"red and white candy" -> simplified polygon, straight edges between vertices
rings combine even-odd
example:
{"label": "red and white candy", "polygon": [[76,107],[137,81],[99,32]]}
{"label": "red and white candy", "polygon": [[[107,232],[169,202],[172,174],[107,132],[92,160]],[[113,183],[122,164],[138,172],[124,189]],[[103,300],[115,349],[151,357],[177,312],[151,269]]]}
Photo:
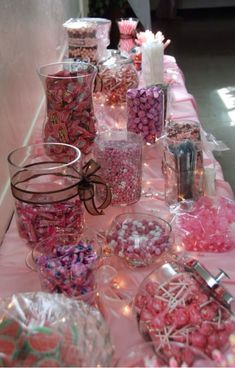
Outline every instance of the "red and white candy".
{"label": "red and white candy", "polygon": [[84,214],[82,204],[79,199],[73,201],[66,201],[59,203],[38,205],[40,204],[32,204],[16,201],[16,220],[20,236],[25,239],[33,246],[38,242],[49,237],[54,234],[56,230],[66,230],[67,232],[82,233],[84,222]]}
{"label": "red and white candy", "polygon": [[53,75],[49,75],[46,79],[47,113],[47,120],[44,129],[44,140],[47,142],[56,142],[67,143],[75,146],[81,150],[85,154],[89,152],[96,135],[95,119],[92,101],[91,78],[92,78],[91,74],[83,72],[72,72],[65,70],[63,70]]}
{"label": "red and white candy", "polygon": [[161,255],[164,252],[169,249],[169,229],[157,220],[147,219],[138,220],[127,218],[119,222],[112,228],[107,237],[108,244],[113,248],[115,254],[124,259],[130,264],[134,266],[144,266],[153,263],[155,259]]}

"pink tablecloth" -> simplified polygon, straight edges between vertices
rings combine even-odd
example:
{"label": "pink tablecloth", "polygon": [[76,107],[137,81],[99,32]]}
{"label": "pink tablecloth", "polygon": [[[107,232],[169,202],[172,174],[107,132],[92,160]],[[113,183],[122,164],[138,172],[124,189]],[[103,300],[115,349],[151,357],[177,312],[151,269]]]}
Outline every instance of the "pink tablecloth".
{"label": "pink tablecloth", "polygon": [[[155,266],[134,271],[128,269],[113,256],[106,259],[104,266],[100,270],[98,277],[103,290],[100,294],[100,306],[105,317],[110,326],[112,339],[116,352],[117,357],[130,346],[142,341],[137,326],[135,316],[132,312],[132,299],[141,281]],[[94,217],[86,214],[86,225],[102,233],[106,231],[112,220],[118,214],[124,212],[146,212],[156,214],[170,221],[171,215],[169,209],[164,201],[164,183],[161,171],[161,143],[144,148],[143,173],[143,195],[138,203],[124,208],[111,207],[106,210],[104,216]],[[14,217],[12,223],[6,235],[0,251],[0,296],[2,297],[13,293],[40,290],[40,286],[37,274],[26,267],[25,259],[29,251],[25,243],[18,235]],[[197,108],[194,98],[186,90],[182,74],[178,68],[174,58],[170,56],[165,56],[165,70],[177,77],[171,88],[171,116],[175,119],[184,119],[198,121]],[[235,271],[234,264],[235,250],[225,254],[194,254],[195,258],[200,258],[210,271],[216,274],[220,268],[227,272],[231,278],[227,285],[228,289],[235,294]],[[229,185],[224,180],[220,165],[215,161],[205,142],[204,147],[204,156],[206,165],[215,167],[216,175],[216,196],[224,195],[233,199],[233,194]],[[111,288],[109,282],[113,276],[121,286],[119,290]],[[118,120],[106,118],[104,125],[112,124]],[[109,117],[114,117],[115,112],[111,112]],[[125,118],[125,111],[123,111],[123,122]]]}

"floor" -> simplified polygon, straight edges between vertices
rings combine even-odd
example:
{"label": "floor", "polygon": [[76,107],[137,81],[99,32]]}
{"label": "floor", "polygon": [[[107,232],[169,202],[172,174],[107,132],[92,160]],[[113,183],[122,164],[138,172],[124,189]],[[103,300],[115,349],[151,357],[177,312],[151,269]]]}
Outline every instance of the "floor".
{"label": "floor", "polygon": [[175,56],[180,67],[184,73],[188,91],[193,94],[198,104],[200,120],[205,130],[213,134],[217,140],[222,140],[229,149],[221,152],[214,152],[215,157],[220,163],[222,167],[225,179],[229,182],[235,194],[235,77],[235,8],[230,8],[186,10],[182,10],[178,11],[174,19],[158,19],[156,14],[152,14],[153,31],[160,30],[164,33],[165,37],[171,39],[172,43],[167,50],[167,53]]}

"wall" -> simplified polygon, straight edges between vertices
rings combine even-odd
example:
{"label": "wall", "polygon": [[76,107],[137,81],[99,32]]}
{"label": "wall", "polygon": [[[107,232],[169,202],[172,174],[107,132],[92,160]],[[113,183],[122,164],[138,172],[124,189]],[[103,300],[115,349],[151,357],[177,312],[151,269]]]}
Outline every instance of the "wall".
{"label": "wall", "polygon": [[80,15],[80,0],[0,0],[0,7],[0,101],[0,166],[1,170],[0,181],[0,241],[9,222],[13,209],[13,202],[10,191],[7,158],[8,153],[12,150],[28,143],[34,127],[41,124],[42,111],[44,107],[44,96],[42,86],[36,71],[40,65],[60,60],[66,48],[66,34],[62,26],[67,19]]}

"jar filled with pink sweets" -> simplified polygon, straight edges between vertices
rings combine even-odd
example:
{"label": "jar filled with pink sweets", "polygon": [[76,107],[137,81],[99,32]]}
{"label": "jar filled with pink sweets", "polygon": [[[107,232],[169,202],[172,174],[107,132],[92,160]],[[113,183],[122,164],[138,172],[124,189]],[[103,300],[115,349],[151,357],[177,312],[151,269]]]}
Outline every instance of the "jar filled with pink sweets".
{"label": "jar filled with pink sweets", "polygon": [[83,207],[78,194],[79,190],[78,185],[81,179],[80,171],[81,167],[80,161],[81,153],[76,147],[67,144],[59,143],[40,143],[19,148],[11,152],[8,157],[8,161],[10,172],[12,194],[15,199],[15,208],[16,218],[19,234],[23,238],[33,247],[40,241],[49,237],[57,230],[64,230],[74,233],[81,233],[84,225],[84,214]]}
{"label": "jar filled with pink sweets", "polygon": [[[100,173],[102,177],[109,186],[111,190],[112,196],[111,204],[114,205],[126,206],[136,202],[140,199],[142,183],[142,138],[137,134],[123,130],[114,130],[102,133],[96,138],[94,146],[94,155],[97,162],[101,167]],[[102,186],[98,191],[97,196],[103,199],[104,192]]]}
{"label": "jar filled with pink sweets", "polygon": [[[140,332],[148,341],[152,341],[156,347],[156,353],[161,355],[167,362],[170,356],[176,360],[176,366],[193,366],[192,354],[185,355],[186,347],[195,349],[209,359],[213,359],[213,352],[216,351],[224,352],[228,346],[230,334],[235,330],[234,313],[234,305],[235,299],[228,289],[224,288],[222,277],[228,277],[224,271],[220,270],[217,275],[212,274],[208,268],[196,259],[190,258],[180,258],[173,254],[167,256],[158,266],[155,270],[146,277],[140,286],[135,298],[134,306]],[[176,344],[183,344],[185,349],[180,349]],[[169,352],[170,345],[172,347]]]}

